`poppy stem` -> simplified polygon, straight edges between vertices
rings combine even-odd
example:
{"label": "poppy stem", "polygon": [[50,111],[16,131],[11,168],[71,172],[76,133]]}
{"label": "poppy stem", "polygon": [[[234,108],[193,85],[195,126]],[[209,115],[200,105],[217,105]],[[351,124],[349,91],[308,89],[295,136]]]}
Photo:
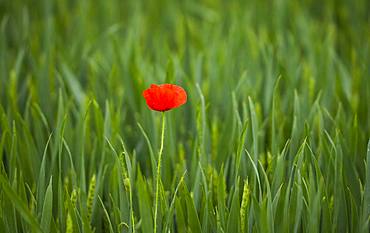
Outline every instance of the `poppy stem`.
{"label": "poppy stem", "polygon": [[162,120],[161,139],[161,143],[159,152],[157,165],[156,182],[155,204],[154,223],[154,233],[157,233],[157,221],[158,205],[159,187],[159,182],[161,178],[160,172],[161,170],[161,162],[164,144],[164,140],[165,122],[165,112],[162,112]]}

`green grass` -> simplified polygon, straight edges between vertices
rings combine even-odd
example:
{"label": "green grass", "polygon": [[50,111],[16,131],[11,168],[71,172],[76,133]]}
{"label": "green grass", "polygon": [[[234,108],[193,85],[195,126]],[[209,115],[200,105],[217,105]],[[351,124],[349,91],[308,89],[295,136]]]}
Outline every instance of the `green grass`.
{"label": "green grass", "polygon": [[141,92],[152,83],[174,83],[184,87],[188,94],[188,104],[167,112],[160,180],[158,186],[157,232],[226,233],[245,232],[354,232],[369,233],[370,207],[370,2],[366,0],[243,1],[233,0],[174,1],[170,0],[139,1],[0,0],[0,232],[10,233],[31,232],[154,232],[157,160],[161,142],[161,113],[148,110]]}

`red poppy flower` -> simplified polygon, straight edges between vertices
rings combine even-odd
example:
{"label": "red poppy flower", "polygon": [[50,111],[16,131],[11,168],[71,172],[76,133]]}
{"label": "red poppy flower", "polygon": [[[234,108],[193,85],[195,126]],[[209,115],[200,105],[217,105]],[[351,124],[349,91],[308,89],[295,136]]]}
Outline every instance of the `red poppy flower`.
{"label": "red poppy flower", "polygon": [[185,91],[182,87],[176,85],[170,84],[164,84],[158,85],[152,84],[149,88],[143,91],[143,95],[149,108],[156,111],[160,111],[164,112],[180,106],[186,103],[187,99],[187,95]]}

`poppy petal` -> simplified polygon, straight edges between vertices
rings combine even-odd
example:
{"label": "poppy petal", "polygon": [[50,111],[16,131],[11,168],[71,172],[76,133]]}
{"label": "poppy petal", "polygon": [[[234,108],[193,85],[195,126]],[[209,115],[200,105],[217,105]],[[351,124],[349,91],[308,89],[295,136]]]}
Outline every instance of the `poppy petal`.
{"label": "poppy petal", "polygon": [[149,108],[156,111],[167,111],[180,106],[186,103],[187,99],[187,95],[185,90],[181,87],[173,84],[163,84],[159,85],[151,84],[149,89],[143,90],[143,95]]}

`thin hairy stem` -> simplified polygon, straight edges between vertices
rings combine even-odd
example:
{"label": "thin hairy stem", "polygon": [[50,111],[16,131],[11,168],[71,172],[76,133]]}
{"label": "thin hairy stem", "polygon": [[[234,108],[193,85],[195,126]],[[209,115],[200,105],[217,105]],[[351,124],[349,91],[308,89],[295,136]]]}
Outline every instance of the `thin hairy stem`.
{"label": "thin hairy stem", "polygon": [[164,144],[164,140],[165,122],[165,112],[162,112],[162,120],[161,139],[161,143],[159,152],[157,165],[156,180],[156,185],[155,204],[154,223],[154,233],[157,233],[157,223],[158,205],[159,187],[159,182],[161,178],[160,174],[161,168],[161,162]]}

